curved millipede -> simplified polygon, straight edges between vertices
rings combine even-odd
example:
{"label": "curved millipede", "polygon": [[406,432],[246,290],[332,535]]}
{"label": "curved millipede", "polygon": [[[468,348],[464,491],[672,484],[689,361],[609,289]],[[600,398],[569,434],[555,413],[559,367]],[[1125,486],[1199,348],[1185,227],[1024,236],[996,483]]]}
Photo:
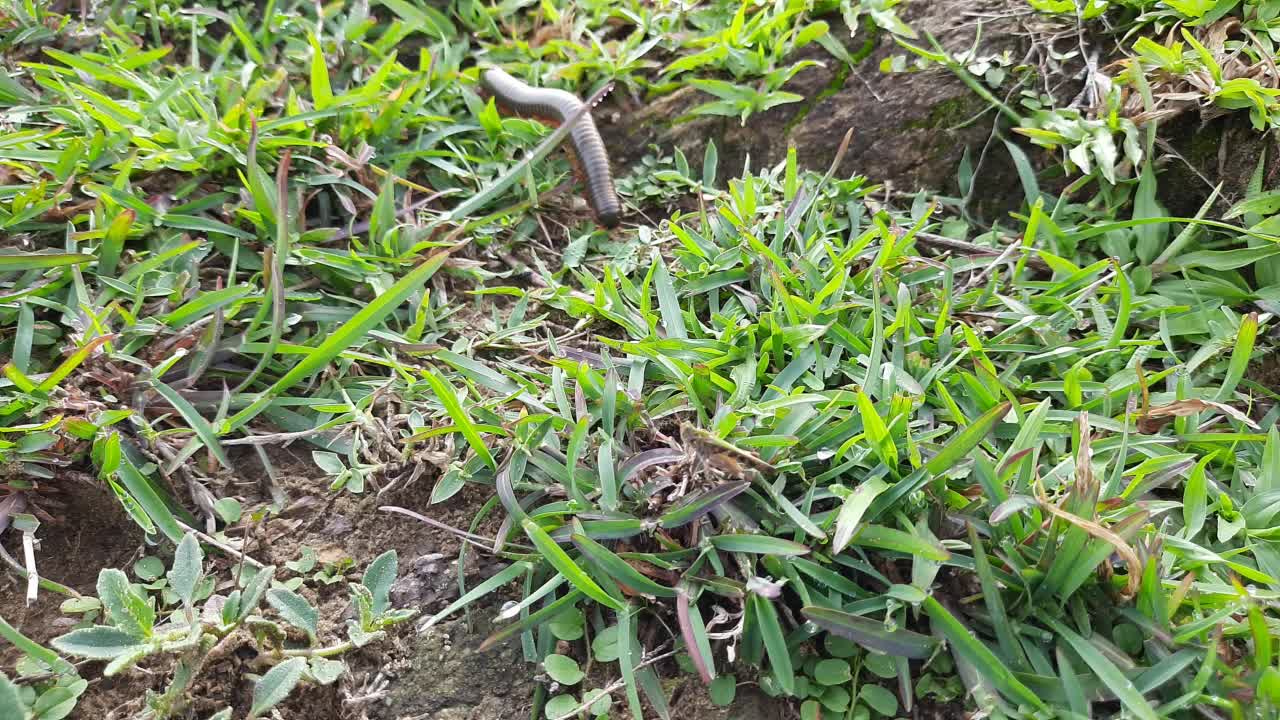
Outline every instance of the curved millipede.
{"label": "curved millipede", "polygon": [[[589,113],[583,114],[570,133],[570,142],[585,177],[588,199],[598,223],[610,229],[619,223],[621,206],[615,190],[604,143]],[[530,117],[561,123],[583,105],[583,101],[565,90],[532,87],[496,67],[483,70],[480,77],[482,85],[501,107],[511,112]]]}

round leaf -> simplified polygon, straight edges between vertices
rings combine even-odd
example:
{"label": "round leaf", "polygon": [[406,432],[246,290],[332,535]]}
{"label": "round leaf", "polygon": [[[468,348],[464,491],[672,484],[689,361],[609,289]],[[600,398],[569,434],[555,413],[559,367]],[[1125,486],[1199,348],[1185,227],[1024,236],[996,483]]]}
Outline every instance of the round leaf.
{"label": "round leaf", "polygon": [[89,596],[83,596],[77,598],[73,597],[62,602],[60,606],[60,612],[64,614],[77,614],[91,612],[101,609],[101,603],[97,598]]}
{"label": "round leaf", "polygon": [[227,524],[233,524],[240,521],[242,514],[242,507],[240,503],[233,498],[222,498],[214,502],[213,508],[220,518]]}
{"label": "round leaf", "polygon": [[847,682],[851,679],[851,670],[848,662],[838,659],[826,659],[817,663],[814,673],[814,679],[819,683],[825,686],[840,685]]}
{"label": "round leaf", "polygon": [[868,670],[879,677],[888,679],[897,677],[897,670],[896,663],[893,657],[879,653],[868,653],[864,663]]}
{"label": "round leaf", "polygon": [[716,705],[722,707],[730,705],[734,700],[736,693],[736,677],[732,675],[722,675],[713,679],[710,684],[708,690],[711,701]]}
{"label": "round leaf", "polygon": [[556,720],[571,713],[578,707],[580,703],[574,696],[562,694],[554,696],[547,701],[544,707],[544,715],[549,720]]}
{"label": "round leaf", "polygon": [[583,703],[590,703],[588,709],[589,714],[597,717],[605,715],[611,707],[612,703],[612,699],[609,693],[602,689],[592,689],[583,694]]}
{"label": "round leaf", "polygon": [[568,641],[574,641],[580,639],[584,634],[585,619],[582,612],[576,608],[572,608],[557,615],[549,621],[548,626],[553,635],[558,639]]}
{"label": "round leaf", "polygon": [[836,713],[844,713],[848,708],[851,698],[849,691],[840,686],[834,686],[826,689],[821,698],[821,701],[824,707]]}
{"label": "round leaf", "polygon": [[817,700],[807,700],[800,706],[800,714],[801,720],[822,720],[822,706]]}
{"label": "round leaf", "polygon": [[877,712],[884,716],[891,717],[896,716],[898,709],[898,701],[896,696],[890,691],[883,687],[876,685],[863,685],[859,691],[859,698]]}
{"label": "round leaf", "polygon": [[133,569],[135,576],[144,581],[149,582],[156,580],[164,573],[164,563],[160,558],[153,556],[144,556],[134,563]]}
{"label": "round leaf", "polygon": [[566,656],[557,654],[550,654],[544,660],[543,665],[548,675],[555,681],[563,685],[575,685],[583,679],[584,675],[576,661]]}
{"label": "round leaf", "polygon": [[615,625],[607,628],[600,632],[592,642],[592,654],[596,661],[603,662],[616,662],[620,656],[620,651],[618,641],[618,629]]}

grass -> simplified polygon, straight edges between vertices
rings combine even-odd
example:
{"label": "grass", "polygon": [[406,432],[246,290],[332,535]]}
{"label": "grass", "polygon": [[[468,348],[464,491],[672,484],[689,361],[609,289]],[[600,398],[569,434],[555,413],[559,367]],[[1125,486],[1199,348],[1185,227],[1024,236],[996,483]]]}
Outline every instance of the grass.
{"label": "grass", "polygon": [[[1170,217],[1160,202],[1155,127],[1133,112],[1070,108],[1062,97],[1005,104],[1007,84],[1025,82],[919,40],[886,3],[562,3],[483,5],[271,3],[261,14],[231,1],[206,8],[126,3],[100,8],[91,25],[32,0],[1,9],[0,226],[13,246],[0,255],[0,528],[29,542],[55,514],[47,491],[66,470],[90,470],[148,536],[178,550],[167,582],[104,568],[96,601],[39,574],[39,555],[5,559],[38,592],[63,593],[89,624],[43,649],[1,621],[0,634],[23,652],[13,680],[0,675],[0,707],[18,717],[63,718],[87,686],[63,656],[111,660],[111,675],[163,652],[177,655],[170,692],[146,702],[151,718],[172,716],[210,649],[243,623],[281,653],[239,716],[266,713],[300,682],[332,683],[335,658],[411,616],[387,605],[395,555],[377,558],[351,593],[356,614],[345,639],[321,638],[302,578],[274,580],[273,568],[234,572],[236,602],[208,625],[193,622],[204,553],[238,555],[237,524],[283,509],[280,498],[216,497],[214,480],[244,464],[270,463],[272,445],[307,443],[330,492],[365,493],[395,485],[429,465],[432,504],[448,501],[469,484],[493,494],[465,539],[511,563],[420,624],[423,630],[474,604],[515,597],[486,646],[513,640],[548,679],[534,699],[533,717],[671,717],[664,677],[688,672],[721,704],[744,682],[789,701],[802,718],[898,717],[931,706],[1003,717],[1274,718],[1280,710],[1276,606],[1280,596],[1278,391],[1249,370],[1273,349],[1280,249],[1262,162],[1246,194],[1225,211],[1210,198],[1196,217]],[[872,179],[802,170],[793,149],[779,165],[726,173],[711,142],[703,159],[670,153],[634,167],[618,182],[632,208],[665,218],[606,235],[566,201],[569,166],[553,151],[565,132],[501,115],[475,93],[475,57],[591,97],[611,83],[625,104],[691,85],[718,97],[693,111],[742,118],[803,97],[783,89],[820,46],[841,62],[838,17],[859,28],[865,16],[922,60],[946,67],[999,109],[996,129],[1017,166],[1026,202],[993,224],[970,215],[974,167],[958,167],[960,198],[921,192],[886,202]],[[1167,66],[1125,77],[1139,88],[1225,66],[1189,34],[1185,52],[1132,47]],[[1204,98],[1268,124],[1271,96],[1222,79]],[[1066,154],[1056,167],[1036,166],[1013,133]],[[503,519],[490,536],[475,534],[487,516]],[[389,525],[415,512],[386,506]]]}

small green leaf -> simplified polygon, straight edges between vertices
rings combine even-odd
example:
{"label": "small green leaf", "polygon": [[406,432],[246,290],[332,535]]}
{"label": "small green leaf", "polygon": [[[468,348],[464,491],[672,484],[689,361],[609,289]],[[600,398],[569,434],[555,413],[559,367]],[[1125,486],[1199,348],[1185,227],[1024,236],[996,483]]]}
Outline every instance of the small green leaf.
{"label": "small green leaf", "polygon": [[163,561],[159,558],[154,556],[144,556],[134,563],[133,570],[135,576],[139,579],[145,582],[151,582],[157,579],[163,575],[165,570]]}
{"label": "small green leaf", "polygon": [[859,688],[858,698],[884,717],[896,717],[898,713],[898,699],[892,692],[882,686],[867,684]]}
{"label": "small green leaf", "polygon": [[370,564],[363,576],[362,583],[372,594],[372,611],[374,615],[379,617],[386,613],[390,606],[390,591],[396,579],[398,568],[398,559],[397,552],[393,549],[381,554]]}
{"label": "small green leaf", "polygon": [[583,679],[584,674],[575,660],[566,656],[557,654],[549,654],[543,661],[544,668],[551,679],[563,685],[576,685]]}
{"label": "small green leaf", "polygon": [[99,660],[109,660],[133,651],[141,646],[139,637],[115,627],[105,626],[95,626],[76,630],[52,640],[51,645],[60,652],[70,655]]}
{"label": "small green leaf", "polygon": [[155,612],[147,598],[134,588],[123,571],[108,567],[100,572],[97,584],[98,596],[107,610],[113,624],[122,631],[134,637],[135,641],[150,638],[155,618]]}
{"label": "small green leaf", "polygon": [[826,659],[818,662],[814,669],[813,678],[820,684],[829,686],[842,684],[849,681],[852,676],[849,663],[843,660],[835,659]]}
{"label": "small green leaf", "polygon": [[254,687],[251,708],[248,715],[249,719],[256,718],[285,699],[298,683],[307,667],[307,660],[297,656],[275,666],[261,677]]}
{"label": "small green leaf", "polygon": [[175,555],[173,566],[168,575],[170,587],[184,605],[189,605],[193,602],[196,588],[202,573],[203,552],[194,534],[187,533],[178,545]]}
{"label": "small green leaf", "polygon": [[242,508],[240,502],[233,498],[222,498],[214,502],[214,510],[223,521],[228,524],[234,524],[240,521],[242,514]]}
{"label": "small green leaf", "polygon": [[735,675],[720,675],[711,682],[708,688],[708,693],[713,704],[720,707],[726,707],[732,704],[736,695],[736,690],[737,684]]}
{"label": "small green leaf", "polygon": [[280,615],[286,622],[306,632],[309,638],[314,640],[317,633],[318,611],[302,596],[290,590],[282,588],[273,588],[267,592],[267,601]]}
{"label": "small green leaf", "polygon": [[618,626],[614,625],[606,628],[598,633],[592,641],[592,656],[599,662],[616,662],[620,655],[618,632]]}
{"label": "small green leaf", "polygon": [[242,621],[258,608],[274,577],[276,568],[272,566],[267,566],[257,570],[256,574],[246,585],[239,603],[237,620]]}
{"label": "small green leaf", "polygon": [[307,675],[315,682],[321,685],[328,685],[337,680],[347,670],[344,662],[340,660],[335,660],[319,657],[311,657],[308,663]]}
{"label": "small green leaf", "polygon": [[583,695],[583,703],[588,705],[588,712],[591,716],[598,717],[605,716],[612,705],[612,699],[609,693],[602,689],[593,689],[586,691]]}
{"label": "small green leaf", "polygon": [[574,641],[582,638],[585,633],[585,618],[581,610],[572,608],[555,616],[547,625],[554,636],[558,639],[568,641]]}
{"label": "small green leaf", "polygon": [[87,596],[69,598],[62,602],[59,608],[60,612],[64,614],[80,614],[100,610],[102,606],[98,598]]}
{"label": "small green leaf", "polygon": [[564,694],[559,694],[548,699],[544,707],[544,714],[547,720],[559,720],[566,717],[573,718],[571,714],[580,704],[575,696]]}

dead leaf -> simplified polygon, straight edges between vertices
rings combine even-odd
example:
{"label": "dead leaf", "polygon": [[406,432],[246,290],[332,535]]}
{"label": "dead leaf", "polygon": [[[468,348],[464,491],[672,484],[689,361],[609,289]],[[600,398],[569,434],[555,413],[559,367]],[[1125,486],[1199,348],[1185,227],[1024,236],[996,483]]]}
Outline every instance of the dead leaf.
{"label": "dead leaf", "polygon": [[1138,430],[1146,434],[1156,433],[1176,417],[1184,417],[1206,411],[1215,411],[1238,421],[1255,430],[1260,429],[1258,425],[1236,408],[1220,402],[1196,399],[1186,399],[1151,408],[1138,418]]}

